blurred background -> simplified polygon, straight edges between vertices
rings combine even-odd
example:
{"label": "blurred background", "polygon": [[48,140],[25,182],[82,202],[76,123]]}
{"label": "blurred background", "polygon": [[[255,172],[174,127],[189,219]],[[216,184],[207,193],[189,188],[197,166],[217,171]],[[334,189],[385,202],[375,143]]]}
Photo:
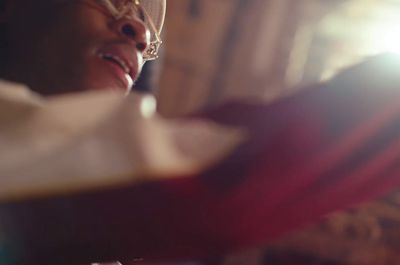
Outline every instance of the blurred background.
{"label": "blurred background", "polygon": [[175,116],[206,108],[230,99],[240,98],[270,101],[286,94],[294,92],[300,85],[308,84],[328,78],[342,68],[352,64],[367,56],[389,51],[394,52],[400,51],[400,0],[168,0],[168,10],[164,39],[162,60],[157,62],[161,71],[160,81],[154,86],[158,87],[159,109],[164,116]]}
{"label": "blurred background", "polygon": [[[303,86],[328,79],[342,69],[358,62],[369,56],[387,52],[400,52],[400,0],[168,0],[168,10],[162,55],[160,60],[146,66],[151,74],[151,85],[159,99],[159,112],[166,117],[174,117],[206,109],[231,99],[253,100],[269,102],[295,92]],[[353,210],[329,216],[318,224],[292,234],[271,245],[262,248],[246,250],[223,257],[218,257],[206,262],[189,264],[260,265],[400,265],[400,192],[388,197]]]}

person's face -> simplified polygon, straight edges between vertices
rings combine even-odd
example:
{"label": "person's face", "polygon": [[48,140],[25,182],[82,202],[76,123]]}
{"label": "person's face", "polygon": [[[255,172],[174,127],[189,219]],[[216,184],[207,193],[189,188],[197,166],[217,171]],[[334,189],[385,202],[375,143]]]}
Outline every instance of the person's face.
{"label": "person's face", "polygon": [[5,76],[14,81],[25,83],[32,89],[44,95],[49,95],[77,91],[110,89],[128,92],[141,71],[143,63],[142,54],[149,41],[149,33],[138,14],[132,17],[115,20],[107,10],[95,0],[43,0],[39,1],[25,0],[10,0],[5,21],[7,30],[7,43]]}

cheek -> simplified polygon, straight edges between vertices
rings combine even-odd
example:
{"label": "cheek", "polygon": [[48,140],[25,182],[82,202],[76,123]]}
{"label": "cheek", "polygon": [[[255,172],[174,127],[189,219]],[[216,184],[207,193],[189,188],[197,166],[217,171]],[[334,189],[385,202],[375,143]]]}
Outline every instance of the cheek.
{"label": "cheek", "polygon": [[109,35],[106,17],[94,9],[86,7],[85,5],[80,5],[74,4],[60,15],[64,18],[58,22],[57,28],[58,30],[53,32],[53,35],[47,38],[55,43],[50,43],[48,48],[52,50],[55,48],[55,52],[58,53],[57,60],[64,63],[66,68],[71,69],[68,71],[75,71],[75,76],[76,75],[82,75],[85,73],[76,73],[78,70],[84,72],[86,68],[93,68],[97,61],[96,54],[97,49],[105,42],[106,42]]}
{"label": "cheek", "polygon": [[88,7],[84,5],[74,5],[78,7],[74,12],[73,21],[70,25],[71,29],[70,34],[79,41],[83,44],[87,43],[90,44],[96,43],[100,43],[110,37],[112,33],[109,27],[110,18],[106,16],[100,12],[96,9]]}
{"label": "cheek", "polygon": [[57,48],[63,53],[75,58],[91,52],[109,37],[110,33],[108,27],[107,17],[95,9],[83,4],[70,4],[60,12],[51,33],[48,35],[48,39],[52,39],[54,42],[52,45]]}

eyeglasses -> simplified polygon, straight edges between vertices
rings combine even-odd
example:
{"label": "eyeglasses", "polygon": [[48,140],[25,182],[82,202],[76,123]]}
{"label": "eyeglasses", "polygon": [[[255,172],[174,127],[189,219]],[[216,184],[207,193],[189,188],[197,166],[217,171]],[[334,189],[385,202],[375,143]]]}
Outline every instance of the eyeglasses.
{"label": "eyeglasses", "polygon": [[131,17],[139,15],[146,25],[150,31],[151,35],[151,39],[148,47],[143,53],[143,57],[144,61],[148,61],[157,59],[158,55],[159,49],[162,43],[161,38],[153,20],[144,7],[140,5],[140,0],[97,0],[97,2],[105,7],[116,20],[120,19],[124,17]]}

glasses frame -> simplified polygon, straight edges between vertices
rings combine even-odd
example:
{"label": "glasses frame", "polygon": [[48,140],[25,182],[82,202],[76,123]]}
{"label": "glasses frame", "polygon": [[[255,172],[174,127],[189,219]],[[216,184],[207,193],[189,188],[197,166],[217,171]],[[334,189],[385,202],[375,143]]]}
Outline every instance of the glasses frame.
{"label": "glasses frame", "polygon": [[130,0],[125,2],[125,5],[119,8],[114,5],[110,0],[97,0],[97,2],[106,8],[110,13],[115,20],[118,20],[125,17],[130,18],[133,13],[142,13],[144,17],[144,22],[146,26],[147,26],[151,33],[151,41],[146,49],[143,53],[143,61],[149,61],[154,60],[158,58],[158,54],[162,41],[158,31],[153,20],[145,8],[140,4],[140,0]]}

